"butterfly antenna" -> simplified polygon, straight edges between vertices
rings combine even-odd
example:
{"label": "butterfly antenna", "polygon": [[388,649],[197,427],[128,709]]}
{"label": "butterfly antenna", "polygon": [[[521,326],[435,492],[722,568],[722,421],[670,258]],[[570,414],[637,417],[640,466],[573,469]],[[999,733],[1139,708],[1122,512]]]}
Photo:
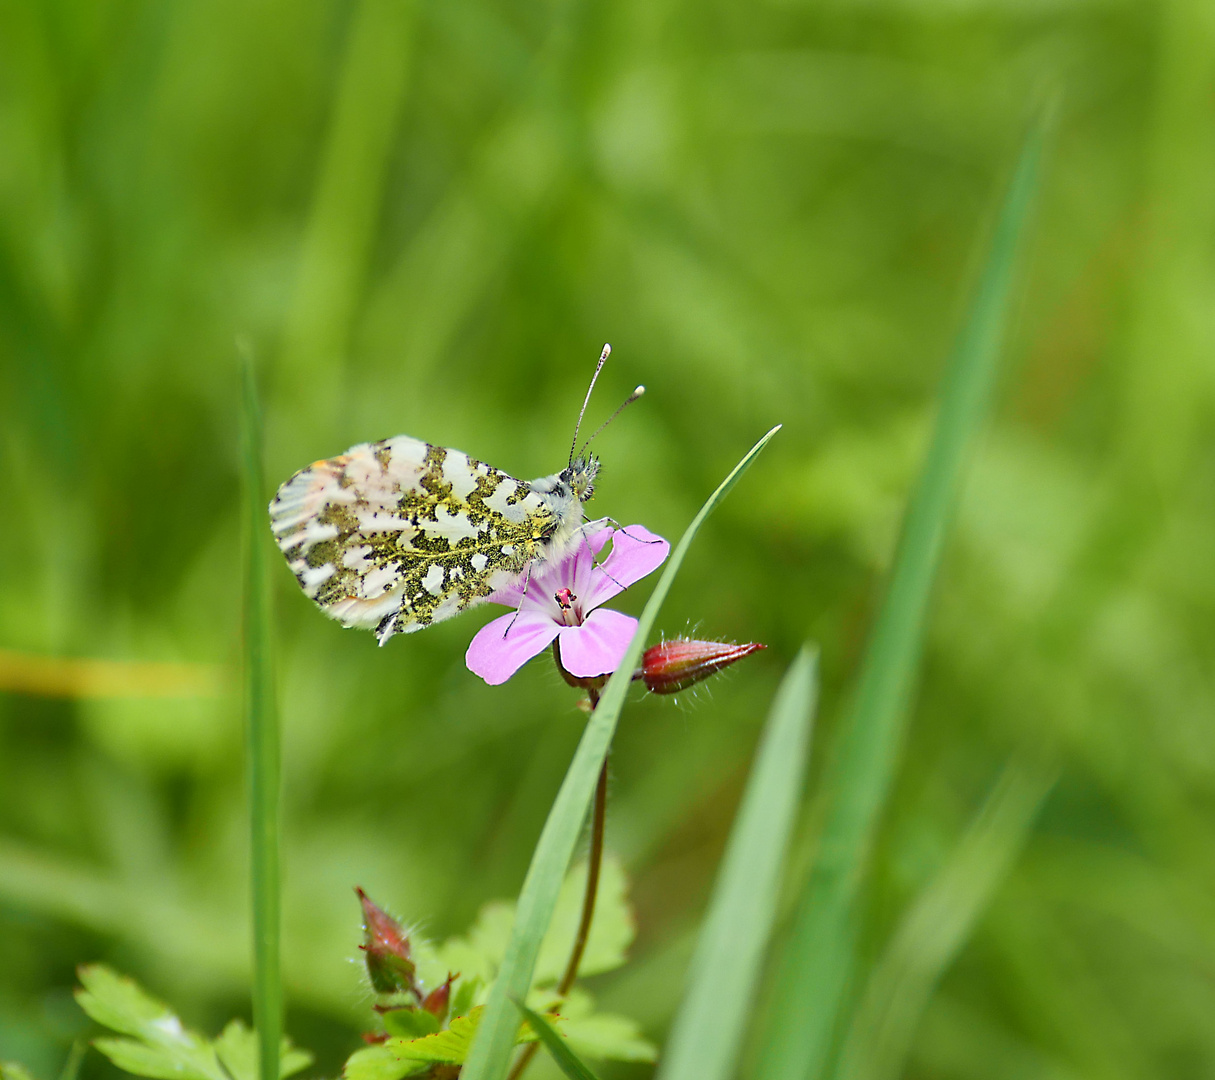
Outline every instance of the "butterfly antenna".
{"label": "butterfly antenna", "polygon": [[585,443],[579,457],[584,456],[591,443],[624,409],[644,395],[645,391],[645,385],[639,385],[634,390],[617,409],[594,433]]}
{"label": "butterfly antenna", "polygon": [[605,343],[587,391],[576,425],[574,435],[572,440],[569,464],[573,464],[581,424],[593,390],[600,373],[611,352],[611,345]]}

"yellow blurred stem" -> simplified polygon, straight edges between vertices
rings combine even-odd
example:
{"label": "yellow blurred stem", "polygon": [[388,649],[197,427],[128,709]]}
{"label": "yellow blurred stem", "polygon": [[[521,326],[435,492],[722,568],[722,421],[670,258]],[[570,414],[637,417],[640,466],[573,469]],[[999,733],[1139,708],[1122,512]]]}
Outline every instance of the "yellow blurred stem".
{"label": "yellow blurred stem", "polygon": [[221,670],[218,666],[198,664],[126,661],[51,656],[0,649],[0,692],[64,698],[147,698],[216,696],[222,687]]}

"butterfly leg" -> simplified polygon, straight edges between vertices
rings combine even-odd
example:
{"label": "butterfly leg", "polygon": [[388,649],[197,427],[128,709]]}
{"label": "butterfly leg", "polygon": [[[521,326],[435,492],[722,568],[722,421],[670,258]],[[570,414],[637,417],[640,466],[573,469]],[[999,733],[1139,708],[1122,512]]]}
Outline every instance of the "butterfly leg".
{"label": "butterfly leg", "polygon": [[[636,542],[647,544],[663,543],[662,538],[646,539],[637,537],[632,534],[614,518],[605,517],[598,520],[610,523],[615,529]],[[603,564],[595,562],[594,566],[607,576],[611,582],[623,591],[626,587],[618,581],[604,569]],[[585,527],[582,533],[582,541],[589,548]]]}
{"label": "butterfly leg", "polygon": [[516,620],[522,607],[522,603],[527,597],[531,574],[532,567],[534,564],[534,560],[527,562],[523,586],[523,594],[520,603],[506,628],[503,633],[504,639],[513,627]]}
{"label": "butterfly leg", "polygon": [[627,527],[623,526],[615,519],[609,516],[599,519],[612,525],[615,529],[637,542],[647,544],[662,543],[666,541],[660,538],[646,539],[634,535],[628,531]]}

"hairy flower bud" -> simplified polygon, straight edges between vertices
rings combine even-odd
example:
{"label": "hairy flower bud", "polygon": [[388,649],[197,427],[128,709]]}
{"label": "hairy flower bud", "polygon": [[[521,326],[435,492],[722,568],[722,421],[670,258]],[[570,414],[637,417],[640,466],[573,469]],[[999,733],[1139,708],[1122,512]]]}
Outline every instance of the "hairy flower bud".
{"label": "hairy flower bud", "polygon": [[364,912],[364,942],[360,947],[364,952],[367,969],[374,990],[382,995],[405,991],[418,992],[415,981],[415,965],[411,958],[408,937],[399,923],[375,904],[360,888],[355,888]]}
{"label": "hairy flower bud", "polygon": [[681,639],[675,639],[651,647],[644,652],[641,670],[634,675],[634,679],[641,678],[651,692],[663,694],[677,693],[705,679],[746,656],[766,648],[762,643],[733,644],[722,642]]}

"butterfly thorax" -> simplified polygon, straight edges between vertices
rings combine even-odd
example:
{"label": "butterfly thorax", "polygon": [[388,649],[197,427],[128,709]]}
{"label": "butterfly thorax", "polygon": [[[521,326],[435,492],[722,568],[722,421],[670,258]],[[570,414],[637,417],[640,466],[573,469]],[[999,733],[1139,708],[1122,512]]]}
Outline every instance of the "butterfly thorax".
{"label": "butterfly thorax", "polygon": [[554,515],[556,527],[545,540],[541,554],[546,558],[553,558],[567,550],[571,541],[577,536],[584,520],[582,505],[593,497],[594,481],[599,469],[599,460],[592,456],[577,458],[562,472],[531,481],[530,486]]}

